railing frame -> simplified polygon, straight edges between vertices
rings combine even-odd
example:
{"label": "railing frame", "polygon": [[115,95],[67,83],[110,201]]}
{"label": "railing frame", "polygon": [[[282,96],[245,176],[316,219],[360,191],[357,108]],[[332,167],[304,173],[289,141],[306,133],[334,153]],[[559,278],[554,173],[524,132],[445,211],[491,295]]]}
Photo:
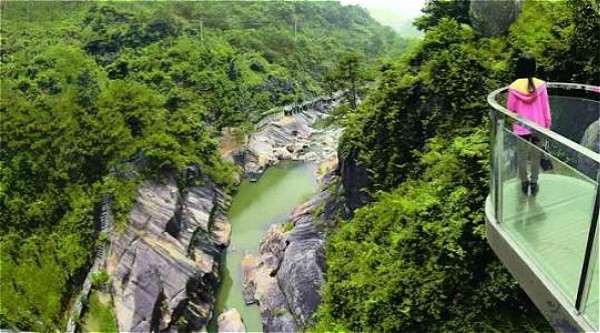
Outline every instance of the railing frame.
{"label": "railing frame", "polygon": [[[490,93],[487,98],[488,103],[496,111],[501,113],[513,120],[533,129],[538,133],[557,142],[561,143],[573,150],[593,160],[598,161],[600,160],[600,154],[596,153],[589,149],[559,134],[544,128],[537,124],[527,119],[521,117],[502,106],[496,101],[495,96],[506,91],[510,88],[508,86],[496,90]],[[581,89],[593,92],[599,92],[600,87],[588,85],[567,83],[559,83],[547,82],[547,88],[560,88],[569,90],[574,89]]]}
{"label": "railing frame", "polygon": [[[500,166],[500,158],[499,153],[503,151],[504,139],[503,131],[507,117],[512,120],[520,123],[533,129],[535,132],[562,144],[574,151],[600,163],[600,154],[596,153],[589,149],[559,134],[544,128],[537,124],[527,119],[521,117],[499,104],[496,100],[496,96],[508,90],[508,86],[496,90],[490,93],[487,97],[488,104],[493,108],[491,116],[492,120],[494,144],[492,174],[495,177],[493,189],[494,193],[494,211],[497,223],[500,224],[502,220],[502,174]],[[596,195],[591,224],[589,230],[579,283],[574,307],[580,314],[585,310],[584,307],[588,296],[592,272],[589,268],[593,256],[597,255],[598,231],[598,223],[600,211],[600,170],[598,170],[596,180]],[[551,88],[571,90],[583,90],[598,93],[600,93],[600,87],[590,85],[570,83],[548,82],[546,87]]]}
{"label": "railing frame", "polygon": [[589,270],[590,265],[593,255],[597,253],[597,230],[600,211],[600,171],[598,171],[596,178],[598,182],[594,207],[594,211],[592,213],[592,218],[587,240],[582,269],[580,277],[576,300],[575,303],[575,307],[580,314],[586,309],[583,308],[587,301],[590,285],[591,275],[593,270]]}

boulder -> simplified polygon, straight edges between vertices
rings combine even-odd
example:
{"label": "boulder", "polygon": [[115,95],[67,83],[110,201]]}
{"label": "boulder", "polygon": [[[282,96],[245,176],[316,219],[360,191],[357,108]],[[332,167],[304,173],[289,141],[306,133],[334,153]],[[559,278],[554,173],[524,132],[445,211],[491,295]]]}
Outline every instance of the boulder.
{"label": "boulder", "polygon": [[506,33],[512,22],[515,21],[521,9],[520,0],[514,0],[491,1],[485,0],[477,0],[470,2],[469,14],[473,27],[486,37],[498,36]]}
{"label": "boulder", "polygon": [[[261,121],[262,126],[249,138],[246,151],[243,155],[235,159],[236,163],[241,163],[243,167],[245,175],[253,179],[258,179],[260,176],[268,167],[277,163],[281,160],[297,160],[301,159],[299,155],[307,152],[310,144],[310,138],[315,131],[312,127],[316,121],[322,118],[334,106],[333,101],[327,101],[323,100],[310,105],[321,105],[317,108],[307,107],[306,109],[292,115],[281,117],[277,117],[271,120]],[[334,144],[330,139],[326,139],[328,144]]]}
{"label": "boulder", "polygon": [[[597,153],[600,153],[600,118],[587,127],[580,142],[581,145]],[[579,156],[578,166],[578,170],[582,172],[592,179],[595,179],[598,168],[598,163],[589,158],[585,156]]]}
{"label": "boulder", "polygon": [[229,309],[218,316],[218,320],[217,318],[218,324],[218,332],[246,332],[246,330],[241,317],[239,313],[236,309]]}
{"label": "boulder", "polygon": [[294,158],[292,153],[285,148],[276,148],[275,150],[274,148],[274,153],[277,159],[280,160],[291,160]]}
{"label": "boulder", "polygon": [[309,324],[309,320],[321,302],[321,288],[324,278],[325,259],[324,252],[323,239],[319,237],[311,237],[291,242],[285,252],[285,256],[277,275],[277,279],[282,289],[288,304],[288,308],[295,317],[300,319],[301,323],[305,326]]}
{"label": "boulder", "polygon": [[228,241],[224,234],[219,240],[210,232],[215,218],[219,216],[221,228],[228,223],[224,213],[230,200],[210,182],[205,186],[190,188],[182,197],[174,179],[170,178],[163,183],[147,181],[138,188],[136,202],[128,217],[129,225],[122,233],[115,232],[112,237],[107,269],[111,277],[110,287],[113,298],[119,331],[142,332],[175,329],[199,330],[210,320],[214,299],[214,292],[219,279],[218,257]]}
{"label": "boulder", "polygon": [[243,287],[244,299],[247,304],[255,303],[259,303],[263,327],[264,332],[297,332],[298,328],[291,313],[288,311],[286,299],[279,285],[276,274],[286,247],[286,234],[283,233],[283,225],[275,224],[270,227],[260,244],[259,255],[247,254],[242,261],[243,271]]}
{"label": "boulder", "polygon": [[248,254],[243,261],[244,283],[244,298],[247,303],[258,302],[260,308],[264,332],[294,332],[302,330],[311,324],[311,318],[321,301],[320,293],[324,278],[325,265],[323,232],[319,231],[319,222],[313,216],[314,212],[330,202],[332,197],[330,190],[326,190],[294,210],[291,219],[295,226],[290,232],[284,233],[283,225],[275,224],[271,226],[261,241],[258,255]]}
{"label": "boulder", "polygon": [[280,261],[287,245],[287,237],[284,231],[283,225],[279,224],[274,224],[273,226],[272,224],[263,237],[259,246],[259,254],[264,255],[272,256]]}
{"label": "boulder", "polygon": [[317,161],[319,160],[319,156],[314,152],[309,152],[307,153],[301,157],[302,160],[307,161]]}
{"label": "boulder", "polygon": [[258,257],[252,254],[246,254],[241,263],[242,267],[243,277],[242,290],[243,288],[243,296],[245,304],[248,305],[256,303],[257,301],[255,297],[256,288],[255,277],[256,274]]}

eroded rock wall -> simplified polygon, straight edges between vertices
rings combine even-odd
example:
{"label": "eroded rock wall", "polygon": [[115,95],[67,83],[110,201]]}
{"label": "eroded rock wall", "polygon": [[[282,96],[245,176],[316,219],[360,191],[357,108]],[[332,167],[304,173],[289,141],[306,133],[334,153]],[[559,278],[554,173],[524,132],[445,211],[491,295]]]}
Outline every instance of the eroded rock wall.
{"label": "eroded rock wall", "polygon": [[365,166],[360,163],[355,152],[351,152],[348,156],[339,158],[338,172],[340,176],[343,187],[343,194],[346,199],[346,204],[349,216],[354,210],[363,206],[371,201],[371,197],[366,190],[371,186],[371,183],[368,172]]}
{"label": "eroded rock wall", "polygon": [[163,183],[146,181],[139,187],[137,200],[128,217],[129,223],[125,232],[114,232],[107,270],[111,277],[111,288],[119,331],[138,332],[162,331],[174,328],[189,330],[199,330],[211,319],[215,291],[219,278],[219,254],[228,245],[231,229],[225,214],[231,200],[210,182],[201,187],[192,187],[182,193],[173,179],[168,179]]}

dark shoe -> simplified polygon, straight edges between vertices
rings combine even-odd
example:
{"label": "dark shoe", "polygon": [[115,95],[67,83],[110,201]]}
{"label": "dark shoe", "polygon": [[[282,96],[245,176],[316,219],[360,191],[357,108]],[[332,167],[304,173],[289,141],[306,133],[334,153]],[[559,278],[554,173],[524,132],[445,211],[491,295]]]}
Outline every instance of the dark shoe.
{"label": "dark shoe", "polygon": [[533,196],[537,195],[538,191],[539,191],[539,187],[537,182],[532,182],[534,181],[530,182],[531,195]]}
{"label": "dark shoe", "polygon": [[521,184],[521,188],[524,195],[527,195],[528,193],[529,182],[525,181],[524,180]]}

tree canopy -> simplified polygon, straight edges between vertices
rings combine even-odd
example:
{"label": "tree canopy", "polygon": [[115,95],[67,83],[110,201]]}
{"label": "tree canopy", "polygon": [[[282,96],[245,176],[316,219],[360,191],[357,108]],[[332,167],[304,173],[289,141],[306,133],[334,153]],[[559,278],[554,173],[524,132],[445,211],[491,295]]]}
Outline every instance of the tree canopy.
{"label": "tree canopy", "polygon": [[468,18],[468,1],[430,1],[417,23],[426,32],[423,40],[409,53],[382,66],[381,74],[372,93],[349,118],[339,148],[340,159],[354,159],[367,169],[371,186],[365,189],[374,199],[373,203],[355,211],[355,218],[340,222],[339,229],[330,231],[326,247],[327,269],[323,301],[318,311],[316,329],[322,331],[430,332],[445,331],[547,331],[551,329],[490,249],[485,239],[484,220],[485,199],[488,192],[488,111],[485,97],[491,91],[512,82],[513,62],[522,51],[532,53],[541,65],[539,77],[548,80],[598,84],[598,54],[587,47],[597,48],[599,39],[588,30],[599,28],[600,11],[596,1],[574,0],[565,2],[524,1],[521,13],[506,35],[486,38],[470,25]]}
{"label": "tree canopy", "polygon": [[2,1],[1,6],[2,64],[0,170],[1,290],[0,325],[26,330],[56,330],[65,327],[64,313],[91,263],[97,228],[97,204],[104,195],[110,194],[118,228],[124,228],[138,182],[149,177],[159,179],[166,173],[178,174],[185,166],[196,165],[200,171],[198,181],[207,176],[224,188],[230,188],[235,170],[233,165],[220,161],[216,140],[222,128],[251,126],[265,110],[324,92],[323,73],[337,55],[351,50],[371,60],[390,52],[403,52],[406,42],[373,20],[363,10],[356,6],[344,7],[337,3],[285,2],[64,2]]}

